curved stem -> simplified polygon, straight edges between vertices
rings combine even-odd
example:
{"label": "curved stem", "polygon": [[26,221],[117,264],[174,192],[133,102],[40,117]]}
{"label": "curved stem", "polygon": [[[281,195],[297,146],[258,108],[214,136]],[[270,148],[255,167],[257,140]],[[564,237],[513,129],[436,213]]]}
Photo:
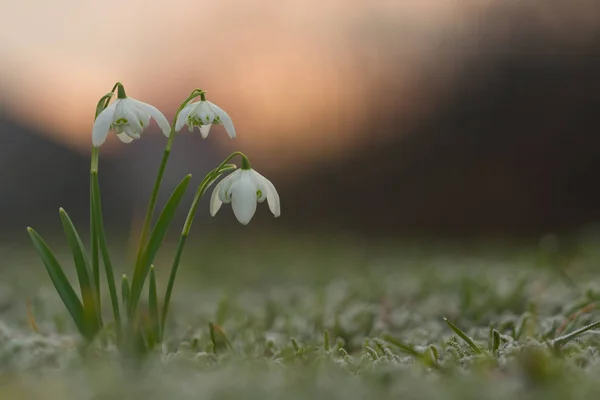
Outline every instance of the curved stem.
{"label": "curved stem", "polygon": [[244,154],[240,152],[234,152],[228,157],[216,168],[208,173],[199,186],[196,192],[191,206],[187,216],[179,239],[175,257],[172,266],[163,304],[160,321],[161,321],[160,333],[162,331],[161,338],[164,337],[164,330],[174,284],[183,250],[190,232],[192,223],[200,200],[210,185],[223,173],[229,170],[235,169],[235,166],[229,166],[225,164],[236,155],[240,155],[245,158]]}
{"label": "curved stem", "polygon": [[142,254],[146,244],[155,207],[158,195],[166,167],[170,154],[175,135],[175,127],[180,113],[187,104],[201,93],[201,90],[195,89],[181,105],[176,112],[167,143],[158,172],[143,223],[136,261],[136,269],[142,257]]}

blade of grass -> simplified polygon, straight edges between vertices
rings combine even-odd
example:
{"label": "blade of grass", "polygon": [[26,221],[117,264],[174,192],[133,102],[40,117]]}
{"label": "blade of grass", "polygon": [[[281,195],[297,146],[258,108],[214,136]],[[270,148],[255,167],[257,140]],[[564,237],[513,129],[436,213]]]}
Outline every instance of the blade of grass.
{"label": "blade of grass", "polygon": [[215,354],[221,350],[231,349],[232,347],[227,337],[221,328],[217,325],[209,321],[209,331]]}
{"label": "blade of grass", "polygon": [[132,280],[129,303],[128,316],[133,317],[139,301],[140,295],[151,265],[165,237],[167,230],[184,195],[192,175],[187,175],[174,190],[162,211],[151,234],[146,247],[141,257],[136,263]]}
{"label": "blade of grass", "polygon": [[97,170],[91,173],[93,185],[92,207],[93,205],[95,225],[97,230],[98,241],[100,250],[104,264],[114,318],[118,338],[121,338],[121,319],[113,269],[107,245],[103,222],[101,201],[100,190]]}
{"label": "blade of grass", "polygon": [[554,339],[551,344],[556,348],[561,346],[565,344],[571,340],[584,333],[593,329],[600,327],[600,321],[595,322],[570,333]]}
{"label": "blade of grass", "polygon": [[467,343],[476,354],[482,354],[483,352],[475,342],[460,329],[446,318],[444,316],[444,320],[453,331]]}
{"label": "blade of grass", "polygon": [[67,213],[64,209],[60,208],[59,212],[65,234],[72,253],[75,266],[79,282],[84,312],[84,323],[90,335],[93,336],[101,329],[100,315],[95,294],[95,285],[93,282],[93,276],[91,276],[91,268],[88,257],[80,237],[72,221]]}
{"label": "blade of grass", "polygon": [[151,265],[149,275],[149,302],[150,324],[155,341],[160,341],[160,324],[158,311],[157,292],[156,280],[155,275],[154,267],[155,266]]}
{"label": "blade of grass", "polygon": [[414,357],[419,358],[423,355],[411,346],[402,342],[399,340],[389,335],[383,335],[381,338],[387,342],[392,344],[399,348],[400,350]]}
{"label": "blade of grass", "polygon": [[59,263],[53,253],[40,235],[31,228],[28,228],[28,232],[33,243],[45,266],[54,286],[81,334],[85,336],[87,335],[84,323],[83,312],[83,307],[80,301],[64,273]]}
{"label": "blade of grass", "polygon": [[330,341],[329,332],[326,328],[324,331],[324,338],[323,336],[324,342],[324,350],[327,352],[331,351],[330,350]]}
{"label": "blade of grass", "polygon": [[127,309],[127,304],[129,300],[130,289],[128,280],[127,276],[124,274],[122,275],[121,290],[121,294],[122,304],[124,309]]}
{"label": "blade of grass", "polygon": [[492,332],[492,340],[491,349],[494,354],[497,354],[498,351],[500,346],[501,340],[500,333],[495,329],[493,329]]}

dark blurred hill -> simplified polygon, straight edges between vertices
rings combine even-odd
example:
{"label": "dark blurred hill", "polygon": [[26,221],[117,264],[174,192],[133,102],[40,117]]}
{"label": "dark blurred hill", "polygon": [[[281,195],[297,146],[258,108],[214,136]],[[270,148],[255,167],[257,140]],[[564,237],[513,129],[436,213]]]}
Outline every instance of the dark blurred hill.
{"label": "dark blurred hill", "polygon": [[[600,117],[600,34],[580,47],[554,38],[546,27],[536,25],[533,17],[529,24],[519,24],[500,40],[491,43],[485,30],[467,46],[439,49],[472,59],[458,76],[451,92],[428,117],[411,130],[400,135],[393,129],[402,129],[402,121],[395,119],[393,101],[372,115],[372,125],[365,128],[365,137],[385,134],[396,139],[381,145],[367,145],[341,162],[317,166],[286,195],[286,207],[300,225],[324,224],[336,229],[356,230],[361,232],[412,235],[535,235],[549,231],[568,231],[589,223],[600,221]],[[491,23],[483,29],[493,32],[498,27]],[[506,25],[508,21],[499,19],[496,25]]]}

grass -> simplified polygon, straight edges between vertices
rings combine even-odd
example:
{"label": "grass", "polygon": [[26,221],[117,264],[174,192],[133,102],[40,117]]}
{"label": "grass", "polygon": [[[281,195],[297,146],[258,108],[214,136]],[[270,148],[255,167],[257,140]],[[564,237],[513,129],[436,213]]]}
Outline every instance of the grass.
{"label": "grass", "polygon": [[[465,399],[535,398],[552,399],[593,397],[600,393],[598,352],[600,337],[596,322],[600,320],[600,274],[594,245],[583,243],[567,257],[539,247],[491,247],[480,251],[445,248],[399,248],[394,242],[369,246],[358,238],[276,238],[208,238],[185,255],[171,303],[172,313],[166,328],[164,346],[137,366],[122,361],[111,344],[111,331],[102,332],[90,348],[81,348],[76,331],[33,253],[5,252],[8,259],[28,266],[4,270],[0,297],[0,398],[97,399],[140,397],[151,399],[243,398],[270,399],[460,398]],[[170,252],[156,258],[156,282],[165,284]],[[162,304],[141,304],[148,314]],[[115,256],[115,266],[124,264],[125,253]],[[68,260],[65,252],[59,258]]]}

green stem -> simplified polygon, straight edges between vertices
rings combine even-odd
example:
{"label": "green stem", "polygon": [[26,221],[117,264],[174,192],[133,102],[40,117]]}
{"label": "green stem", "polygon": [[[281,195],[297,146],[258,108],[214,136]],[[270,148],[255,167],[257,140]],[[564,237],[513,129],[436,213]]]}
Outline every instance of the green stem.
{"label": "green stem", "polygon": [[138,266],[142,258],[142,254],[146,244],[155,207],[158,195],[171,150],[175,136],[175,126],[179,115],[182,110],[188,103],[202,92],[201,90],[195,89],[181,105],[177,111],[171,129],[169,137],[162,159],[150,199],[144,220],[136,260],[136,269],[140,268]]}
{"label": "green stem", "polygon": [[93,202],[94,204],[94,194],[93,173],[97,174],[98,168],[99,149],[96,147],[92,147],[90,174],[90,237],[92,261],[92,274],[94,281],[94,287],[96,300],[98,305],[98,315],[100,326],[102,326],[101,305],[100,280],[99,254],[97,230]]}
{"label": "green stem", "polygon": [[109,290],[116,327],[118,341],[120,342],[121,334],[121,320],[118,299],[115,284],[114,272],[113,271],[112,264],[108,250],[103,222],[101,201],[97,170],[92,172],[93,192],[93,200],[92,200],[96,223],[96,229],[100,249],[104,263]]}
{"label": "green stem", "polygon": [[179,240],[174,261],[172,267],[166,291],[160,318],[161,322],[161,326],[160,330],[162,333],[162,337],[164,337],[164,332],[170,301],[175,279],[183,250],[188,236],[182,233]]}
{"label": "green stem", "polygon": [[240,152],[234,152],[229,156],[215,169],[208,173],[199,186],[196,192],[191,206],[187,216],[180,236],[167,287],[161,313],[161,338],[164,337],[164,331],[173,288],[183,250],[190,232],[192,223],[200,200],[208,188],[222,173],[235,168],[227,167],[226,163],[232,158],[237,155],[241,155],[245,159],[245,155]]}

